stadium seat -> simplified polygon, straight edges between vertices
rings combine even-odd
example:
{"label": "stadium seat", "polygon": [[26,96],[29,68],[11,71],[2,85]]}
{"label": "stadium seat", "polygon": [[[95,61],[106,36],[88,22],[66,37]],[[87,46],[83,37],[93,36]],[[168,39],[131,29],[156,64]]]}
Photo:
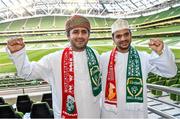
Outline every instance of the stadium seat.
{"label": "stadium seat", "polygon": [[47,102],[41,102],[37,103],[33,103],[31,110],[30,117],[33,118],[53,118],[54,117],[52,109],[50,109],[49,104],[48,106]]}
{"label": "stadium seat", "polygon": [[41,102],[47,102],[50,108],[52,108],[52,93],[46,93],[42,95],[42,97]]}
{"label": "stadium seat", "polygon": [[177,78],[172,79],[172,78],[168,80],[167,79],[165,85],[168,86],[170,86],[175,84],[179,81],[178,80]]}
{"label": "stadium seat", "polygon": [[180,84],[180,77],[177,83],[178,84]]}
{"label": "stadium seat", "polygon": [[[175,93],[170,93],[170,99],[174,101],[178,101],[179,103],[180,99],[180,95],[174,94]],[[175,84],[170,87],[180,88],[180,84]]]}
{"label": "stadium seat", "polygon": [[[161,96],[162,95],[162,91],[153,89],[152,88],[151,93],[157,96]],[[152,84],[160,85],[164,85],[166,81],[167,80],[161,80],[159,81],[153,82]]]}
{"label": "stadium seat", "polygon": [[23,117],[23,113],[21,112],[16,112],[11,105],[0,105],[0,118],[22,118]]}
{"label": "stadium seat", "polygon": [[21,95],[17,97],[16,106],[17,106],[17,110],[24,113],[24,114],[28,112],[30,112],[32,103],[34,103],[29,99],[31,98],[27,95]]}
{"label": "stadium seat", "polygon": [[2,105],[7,104],[2,96],[1,98],[0,96],[0,105]]}

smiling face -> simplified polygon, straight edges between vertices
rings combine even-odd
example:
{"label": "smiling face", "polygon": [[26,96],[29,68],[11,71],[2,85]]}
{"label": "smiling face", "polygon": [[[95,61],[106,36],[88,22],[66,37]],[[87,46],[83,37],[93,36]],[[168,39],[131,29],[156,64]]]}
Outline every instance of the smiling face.
{"label": "smiling face", "polygon": [[74,29],[70,30],[68,36],[67,36],[70,41],[71,46],[73,51],[83,51],[85,49],[89,39],[89,32],[86,28],[80,27],[76,27],[78,28],[72,28]]}
{"label": "smiling face", "polygon": [[113,40],[117,47],[118,51],[124,53],[128,52],[129,47],[131,43],[131,39],[132,39],[131,33],[129,29],[121,29],[123,30],[116,31],[113,35]]}

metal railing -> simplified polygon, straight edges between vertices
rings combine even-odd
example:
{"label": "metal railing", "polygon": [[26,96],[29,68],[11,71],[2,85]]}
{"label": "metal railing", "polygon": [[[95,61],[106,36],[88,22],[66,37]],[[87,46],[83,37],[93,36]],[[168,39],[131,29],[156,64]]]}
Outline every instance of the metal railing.
{"label": "metal railing", "polygon": [[[180,88],[171,87],[159,85],[151,84],[147,84],[147,88],[149,89],[158,90],[169,93],[173,93],[179,95],[180,95]],[[173,115],[171,115],[167,113],[157,109],[150,106],[148,106],[148,110],[156,114],[165,118],[177,119],[178,118]],[[163,101],[157,99],[152,97],[148,97],[148,98],[159,101],[160,102],[170,105],[177,108],[180,108],[177,104],[177,106],[174,104],[173,104]]]}
{"label": "metal railing", "polygon": [[159,85],[151,84],[147,84],[147,88],[149,89],[153,89],[163,91],[168,93],[172,93],[175,94],[180,95],[180,88],[170,87]]}
{"label": "metal railing", "polygon": [[156,109],[149,106],[148,105],[148,110],[153,112],[154,113],[155,113],[165,118],[170,119],[177,119],[177,118],[169,114]]}

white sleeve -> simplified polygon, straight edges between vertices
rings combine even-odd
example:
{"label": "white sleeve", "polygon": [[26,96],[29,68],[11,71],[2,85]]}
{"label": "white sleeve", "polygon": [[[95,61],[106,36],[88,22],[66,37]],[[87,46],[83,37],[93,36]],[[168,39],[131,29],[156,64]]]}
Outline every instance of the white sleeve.
{"label": "white sleeve", "polygon": [[9,50],[8,49],[7,47],[6,49],[7,53],[8,53],[10,58],[13,62],[13,63],[16,67],[18,76],[19,76],[26,79],[26,80],[37,79],[42,79],[48,81],[46,82],[50,82],[49,79],[51,78],[52,74],[51,68],[49,62],[48,58],[49,59],[48,55],[44,57],[37,62],[30,62],[26,53],[25,48],[21,49],[21,50],[16,52],[16,53],[11,54]]}
{"label": "white sleeve", "polygon": [[175,63],[175,57],[172,51],[165,45],[164,46],[163,53],[159,56],[158,54],[153,51],[152,52],[150,56],[149,57],[149,72],[151,72],[159,75],[164,77],[171,78],[169,77],[174,77],[177,73],[177,67]]}

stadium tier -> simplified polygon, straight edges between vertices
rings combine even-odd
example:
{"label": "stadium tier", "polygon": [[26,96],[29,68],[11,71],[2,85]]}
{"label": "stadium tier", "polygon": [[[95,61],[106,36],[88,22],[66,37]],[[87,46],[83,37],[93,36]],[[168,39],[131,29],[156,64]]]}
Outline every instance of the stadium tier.
{"label": "stadium tier", "polygon": [[[64,29],[64,27],[65,21],[70,17],[62,16],[43,16],[45,17],[30,18],[28,19],[18,20],[6,23],[1,23],[0,26],[0,31],[4,31],[23,30],[28,30],[45,29]],[[88,18],[91,23],[92,28],[106,27],[110,27],[112,23],[113,23],[115,19],[111,19],[99,18],[90,17]]]}
{"label": "stadium tier", "polygon": [[[64,29],[64,24],[68,17],[66,16],[49,16],[45,17],[40,17],[25,19],[9,22],[5,23],[1,23],[0,26],[0,31],[4,31],[23,30],[27,30],[44,29]],[[178,17],[180,16],[180,9],[179,7],[175,7],[163,12],[155,14],[156,15],[143,16],[131,19],[127,19],[131,25],[136,25],[138,24],[151,22],[160,20],[169,18]],[[115,20],[116,19],[106,18],[98,18],[91,17],[87,18],[89,19],[93,28],[106,27],[110,27],[111,25]]]}
{"label": "stadium tier", "polygon": [[[62,39],[66,38],[66,37],[63,32],[56,31],[52,32],[52,30],[59,29],[64,30],[64,26],[65,22],[69,17],[65,16],[43,16],[45,17],[40,17],[24,19],[0,24],[0,36],[0,42],[4,42],[11,37],[18,36],[23,36],[27,41],[29,40],[33,41],[34,40],[38,40],[57,39]],[[133,36],[139,37],[152,35],[156,36],[156,34],[162,34],[161,37],[166,36],[167,36],[167,32],[171,38],[180,32],[179,22],[180,23],[179,17],[180,15],[180,11],[179,7],[175,7],[163,12],[148,16],[143,16],[131,19],[128,19],[133,29]],[[102,18],[88,17],[89,21],[91,22],[92,28],[91,38],[102,37],[111,37],[111,31],[106,29],[107,30],[98,30],[96,29],[102,28],[110,28],[111,24],[117,19],[106,18]],[[143,24],[141,23],[146,24],[147,22],[147,25],[143,26],[136,24]],[[159,22],[155,23],[152,22],[159,20]],[[47,29],[44,32],[43,29]],[[151,22],[153,23],[149,25],[148,23],[152,23]],[[26,30],[30,30],[30,32],[28,31]],[[96,30],[96,32],[92,31]],[[153,19],[150,18],[155,18]],[[171,19],[168,18],[173,18]]]}
{"label": "stadium tier", "polygon": [[130,24],[139,24],[151,22],[158,21],[164,19],[176,17],[180,16],[180,7],[176,7],[174,8],[170,8],[170,9],[156,14],[152,15],[137,17],[136,19],[129,19]]}

